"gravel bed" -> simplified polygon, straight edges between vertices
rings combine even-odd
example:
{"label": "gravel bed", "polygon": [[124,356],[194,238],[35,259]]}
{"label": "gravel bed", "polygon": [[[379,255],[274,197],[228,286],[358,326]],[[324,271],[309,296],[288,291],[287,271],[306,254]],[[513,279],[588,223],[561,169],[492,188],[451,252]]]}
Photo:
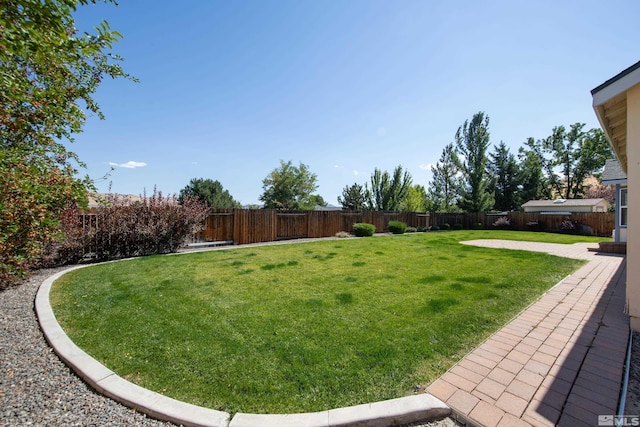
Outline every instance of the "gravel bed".
{"label": "gravel bed", "polygon": [[[57,425],[80,426],[173,426],[174,424],[155,420],[96,393],[62,363],[46,342],[40,330],[34,310],[34,301],[39,285],[48,277],[62,269],[44,269],[33,274],[23,284],[0,290],[0,426],[46,426]],[[630,378],[625,413],[631,415],[640,414],[640,333],[634,333]],[[449,427],[458,425],[449,418],[429,423],[414,423],[411,427]]]}
{"label": "gravel bed", "polygon": [[633,340],[629,375],[629,379],[625,407],[625,415],[633,415],[640,416],[640,333],[634,331],[633,336]]}
{"label": "gravel bed", "polygon": [[173,426],[171,423],[157,421],[94,392],[59,359],[48,345],[41,332],[34,309],[35,295],[40,284],[49,276],[61,269],[46,269],[33,274],[24,284],[6,289],[0,291],[0,426]]}

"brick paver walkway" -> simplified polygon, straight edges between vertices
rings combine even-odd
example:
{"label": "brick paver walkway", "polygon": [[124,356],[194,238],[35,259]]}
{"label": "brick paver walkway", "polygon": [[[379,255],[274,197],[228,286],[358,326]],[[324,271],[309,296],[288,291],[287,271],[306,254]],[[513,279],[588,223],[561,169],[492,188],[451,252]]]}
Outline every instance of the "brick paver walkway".
{"label": "brick paver walkway", "polygon": [[598,415],[616,415],[629,332],[628,317],[624,315],[626,271],[625,257],[588,252],[587,247],[598,247],[592,244],[580,244],[568,245],[488,240],[478,240],[465,243],[483,246],[546,252],[556,255],[589,260],[587,264],[551,289],[499,331],[465,357],[431,385],[427,391],[447,403],[455,413],[470,424],[488,427],[551,426],[598,426]]}

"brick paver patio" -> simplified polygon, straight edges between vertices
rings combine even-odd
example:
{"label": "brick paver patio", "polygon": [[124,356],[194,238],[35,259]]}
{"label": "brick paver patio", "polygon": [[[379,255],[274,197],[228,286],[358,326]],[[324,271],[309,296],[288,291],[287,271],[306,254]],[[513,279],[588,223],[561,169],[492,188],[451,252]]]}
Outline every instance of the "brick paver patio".
{"label": "brick paver patio", "polygon": [[598,426],[598,415],[616,415],[629,334],[629,321],[624,313],[626,272],[625,258],[619,255],[598,254],[587,250],[598,244],[580,244],[568,245],[488,240],[477,240],[466,244],[502,248],[539,251],[561,256],[589,260],[587,264],[555,286],[495,334],[466,356],[441,377],[428,387],[427,391],[447,403],[457,415],[470,424],[487,427]]}

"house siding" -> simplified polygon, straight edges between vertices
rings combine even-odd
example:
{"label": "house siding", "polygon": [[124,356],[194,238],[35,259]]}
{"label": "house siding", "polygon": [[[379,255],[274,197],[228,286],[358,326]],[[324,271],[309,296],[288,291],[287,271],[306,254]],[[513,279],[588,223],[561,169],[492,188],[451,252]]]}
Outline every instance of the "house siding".
{"label": "house siding", "polygon": [[627,256],[629,261],[627,265],[627,291],[628,307],[632,328],[640,332],[640,261],[640,206],[640,83],[627,90],[627,172],[628,182],[636,185],[628,185],[628,216],[627,239]]}

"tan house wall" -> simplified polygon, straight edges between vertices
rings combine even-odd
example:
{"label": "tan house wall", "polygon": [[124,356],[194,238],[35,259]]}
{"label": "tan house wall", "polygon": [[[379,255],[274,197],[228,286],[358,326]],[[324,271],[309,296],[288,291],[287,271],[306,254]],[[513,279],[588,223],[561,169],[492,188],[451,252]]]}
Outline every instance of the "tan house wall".
{"label": "tan house wall", "polygon": [[627,91],[627,153],[628,201],[628,210],[629,214],[627,232],[627,295],[631,325],[634,330],[640,331],[640,204],[640,83]]}

